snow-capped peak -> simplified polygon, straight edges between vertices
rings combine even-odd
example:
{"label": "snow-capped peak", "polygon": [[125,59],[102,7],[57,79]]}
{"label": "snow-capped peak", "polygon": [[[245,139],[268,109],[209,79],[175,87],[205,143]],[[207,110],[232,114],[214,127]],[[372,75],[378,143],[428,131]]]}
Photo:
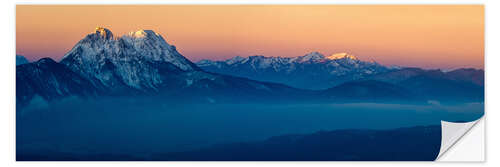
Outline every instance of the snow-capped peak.
{"label": "snow-capped peak", "polygon": [[141,28],[141,30],[133,32],[131,32],[130,31],[129,36],[137,38],[144,38],[148,36],[154,36],[159,37],[161,36],[157,33],[151,30],[142,30]]}
{"label": "snow-capped peak", "polygon": [[236,56],[230,59],[227,59],[225,62],[229,65],[239,62],[240,62],[245,59],[246,58],[244,58],[240,56]]}
{"label": "snow-capped peak", "polygon": [[294,58],[294,60],[298,61],[298,62],[315,61],[321,60],[325,58],[324,55],[318,52],[313,52],[306,54],[306,55]]}
{"label": "snow-capped peak", "polygon": [[111,31],[110,30],[103,27],[99,27],[99,26],[95,28],[95,34],[101,36],[99,37],[103,37],[105,39],[112,39],[113,37],[113,35]]}
{"label": "snow-capped peak", "polygon": [[195,65],[177,52],[175,46],[168,44],[161,35],[151,30],[141,30],[133,32],[123,36],[114,38],[112,32],[108,29],[101,27],[96,27],[95,32],[88,35],[74,46],[72,50],[67,53],[63,58],[63,60],[69,57],[79,57],[89,63],[93,61],[103,61],[107,59],[112,62],[119,61],[137,59],[142,59],[150,61],[163,61],[171,63],[183,70],[191,70],[196,69]]}
{"label": "snow-capped peak", "polygon": [[94,33],[89,34],[75,45],[62,59],[61,63],[84,76],[91,79],[96,83],[100,83],[107,86],[115,84],[124,83],[128,86],[136,88],[155,88],[156,85],[161,83],[161,76],[155,64],[164,64],[169,63],[184,71],[194,71],[199,69],[198,67],[183,56],[177,51],[175,46],[168,44],[161,35],[151,30],[141,30],[124,35],[120,37],[113,37],[111,31],[105,28],[97,27]]}
{"label": "snow-capped peak", "polygon": [[325,57],[328,59],[333,60],[347,58],[347,59],[358,60],[356,57],[347,53],[336,53],[334,54],[333,54],[329,56]]}

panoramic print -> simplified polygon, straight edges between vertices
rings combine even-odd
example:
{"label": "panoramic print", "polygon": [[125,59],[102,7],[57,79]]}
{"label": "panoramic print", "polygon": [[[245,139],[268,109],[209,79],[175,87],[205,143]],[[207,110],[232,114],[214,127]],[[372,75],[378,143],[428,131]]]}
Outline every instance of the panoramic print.
{"label": "panoramic print", "polygon": [[16,5],[16,161],[434,161],[441,149],[441,121],[454,122],[472,122],[484,116],[484,8],[480,5]]}

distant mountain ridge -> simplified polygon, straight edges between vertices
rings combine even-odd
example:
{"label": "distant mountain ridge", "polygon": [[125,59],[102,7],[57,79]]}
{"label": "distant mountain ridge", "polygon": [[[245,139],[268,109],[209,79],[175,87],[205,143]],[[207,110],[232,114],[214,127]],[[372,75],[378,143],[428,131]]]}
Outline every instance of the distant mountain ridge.
{"label": "distant mountain ridge", "polygon": [[325,90],[323,93],[326,97],[333,100],[348,101],[354,101],[354,102],[362,100],[365,101],[376,102],[393,101],[399,99],[409,100],[416,98],[411,90],[405,88],[398,85],[393,84],[385,82],[373,80],[367,80],[363,81],[353,81],[347,82],[331,88]]}
{"label": "distant mountain ridge", "polygon": [[332,87],[345,82],[365,78],[365,77],[389,71],[392,69],[371,61],[363,61],[358,59],[352,55],[345,53],[339,53],[326,56],[318,52],[312,52],[303,56],[293,57],[266,57],[264,56],[236,57],[222,61],[201,60],[196,64],[201,68],[207,71],[224,74],[248,78],[256,80],[283,83],[297,88],[308,89],[324,89]]}
{"label": "distant mountain ridge", "polygon": [[462,99],[466,99],[477,102],[484,101],[484,70],[478,69],[463,68],[454,70],[452,71],[444,72],[440,70],[428,70],[417,68],[404,68],[379,74],[367,78],[364,80],[376,80],[397,85],[413,92],[414,96],[424,98],[422,99],[442,100],[446,100],[450,101]]}
{"label": "distant mountain ridge", "polygon": [[280,83],[303,89],[325,90],[322,94],[330,99],[343,101],[348,99],[355,100],[376,100],[380,101],[389,97],[393,99],[401,98],[405,99],[412,98],[432,100],[440,100],[451,101],[459,99],[466,99],[476,101],[484,101],[484,70],[480,69],[465,68],[461,68],[450,71],[444,72],[438,69],[433,69],[429,70],[425,69],[409,67],[387,67],[372,61],[362,61],[353,56],[346,53],[339,53],[329,56],[325,56],[318,52],[313,52],[303,56],[295,57],[276,57],[252,56],[244,58],[239,56],[222,61],[201,60],[196,64],[201,68],[208,71],[247,78],[262,81],[267,81]]}

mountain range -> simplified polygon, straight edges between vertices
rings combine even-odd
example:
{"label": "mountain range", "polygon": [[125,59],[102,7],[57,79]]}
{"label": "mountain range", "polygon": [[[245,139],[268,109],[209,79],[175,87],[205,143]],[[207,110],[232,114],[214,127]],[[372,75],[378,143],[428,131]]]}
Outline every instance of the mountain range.
{"label": "mountain range", "polygon": [[34,62],[16,66],[16,81],[17,103],[22,106],[28,104],[34,97],[39,96],[48,101],[75,95],[81,97],[145,95],[145,96],[158,95],[180,99],[198,100],[211,102],[224,100],[224,98],[233,99],[229,96],[237,96],[243,99],[256,99],[266,97],[281,96],[287,94],[303,94],[308,91],[291,88],[282,84],[263,82],[242,78],[206,72],[199,68],[180,54],[173,45],[169,45],[162,36],[150,30],[141,30],[119,37],[115,37],[110,30],[98,26],[93,33],[87,35],[74,46],[69,52],[65,54],[61,61],[57,62],[49,58],[44,58]]}
{"label": "mountain range", "polygon": [[207,71],[224,74],[248,78],[256,80],[274,82],[286,84],[297,88],[308,89],[325,89],[333,87],[349,81],[372,79],[386,82],[395,83],[420,75],[435,75],[442,78],[456,81],[463,80],[480,86],[484,86],[484,71],[470,68],[462,68],[446,72],[439,70],[427,70],[418,68],[398,67],[399,66],[389,67],[385,66],[373,61],[363,61],[347,53],[338,53],[326,56],[318,52],[312,52],[303,56],[295,57],[276,57],[252,56],[244,58],[238,56],[222,61],[202,60],[196,63],[201,68]]}
{"label": "mountain range", "polygon": [[[434,100],[459,99],[463,101],[481,101],[484,97],[484,70],[460,69],[448,72],[415,68],[390,68],[372,61],[363,61],[346,53],[342,53],[325,56],[315,51],[304,56],[290,58],[257,56],[237,57],[223,61],[204,60],[195,64],[180,54],[174,45],[169,45],[161,35],[151,30],[139,30],[119,37],[115,36],[109,29],[98,27],[94,31],[83,38],[58,62],[46,57],[34,62],[23,62],[16,66],[16,99],[19,107],[28,105],[33,98],[40,97],[47,101],[73,96],[82,97],[148,96],[153,97],[159,96],[167,100],[183,100],[214,103],[214,102],[237,101],[243,102],[291,100],[300,101],[323,101],[332,102],[345,101],[402,100]],[[16,62],[20,62],[18,56],[16,56]]]}
{"label": "mountain range", "polygon": [[238,56],[233,58],[222,61],[201,60],[196,64],[201,68],[207,71],[224,74],[248,78],[263,81],[282,83],[298,88],[307,89],[326,89],[348,81],[358,80],[372,75],[386,72],[392,69],[371,61],[363,61],[358,59],[352,55],[345,53],[339,53],[326,56],[318,52],[312,52],[303,56],[295,57],[276,57],[254,56],[243,58]]}
{"label": "mountain range", "polygon": [[280,83],[301,89],[326,90],[321,93],[327,97],[345,100],[377,100],[381,101],[389,99],[422,99],[445,100],[450,101],[464,98],[468,100],[479,101],[484,100],[484,71],[480,69],[466,68],[461,68],[445,72],[438,69],[426,69],[407,67],[388,67],[373,61],[364,61],[346,53],[338,53],[326,56],[318,52],[312,52],[300,57],[276,57],[252,56],[244,58],[238,56],[222,61],[202,60],[196,63],[201,69],[212,72],[242,77],[256,80]]}

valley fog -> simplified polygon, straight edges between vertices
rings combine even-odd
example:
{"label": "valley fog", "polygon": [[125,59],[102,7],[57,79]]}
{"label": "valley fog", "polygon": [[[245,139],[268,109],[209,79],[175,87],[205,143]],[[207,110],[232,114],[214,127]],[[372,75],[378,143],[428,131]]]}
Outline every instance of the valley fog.
{"label": "valley fog", "polygon": [[115,153],[135,153],[146,156],[152,153],[158,153],[193,150],[215,144],[261,140],[274,136],[289,134],[305,134],[320,131],[342,129],[387,129],[425,125],[440,125],[440,120],[461,122],[476,120],[483,115],[484,103],[472,103],[452,105],[443,105],[436,103],[423,105],[405,104],[352,103],[348,104],[233,104],[221,104],[171,103],[166,100],[152,100],[148,98],[104,98],[97,100],[83,100],[75,98],[70,98],[56,103],[30,104],[36,107],[27,107],[17,113],[17,148],[24,151],[34,151],[55,150],[63,152],[80,153],[90,152]]}

